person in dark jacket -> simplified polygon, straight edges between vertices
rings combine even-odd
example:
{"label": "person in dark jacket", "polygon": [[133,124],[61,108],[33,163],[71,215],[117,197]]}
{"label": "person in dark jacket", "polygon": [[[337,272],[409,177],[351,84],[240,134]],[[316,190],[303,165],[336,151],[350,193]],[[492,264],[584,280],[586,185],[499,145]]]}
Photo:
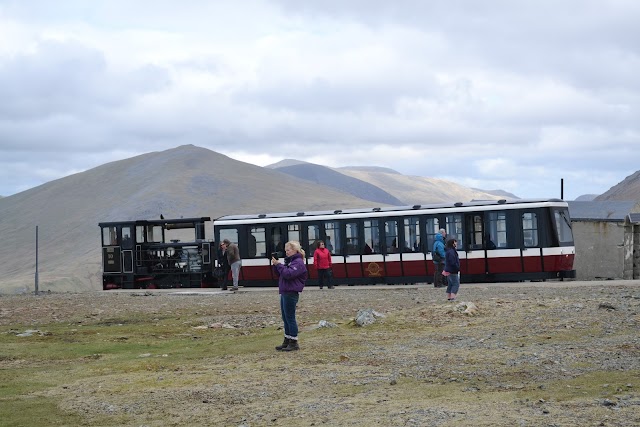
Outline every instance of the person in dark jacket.
{"label": "person in dark jacket", "polygon": [[458,292],[460,284],[459,278],[460,264],[459,257],[456,249],[457,247],[457,240],[455,239],[448,240],[446,245],[445,264],[443,275],[447,276],[448,284],[446,291],[448,300],[450,301],[454,301]]}
{"label": "person in dark jacket", "polygon": [[332,276],[331,272],[332,264],[331,255],[330,250],[325,247],[325,243],[319,239],[316,244],[316,249],[313,256],[315,267],[318,273],[318,279],[319,287],[321,290],[326,282],[328,288],[333,289],[334,287],[331,282]]}
{"label": "person in dark jacket", "polygon": [[298,326],[296,318],[296,308],[299,298],[299,294],[304,288],[308,275],[307,269],[305,263],[305,253],[298,241],[290,241],[285,244],[285,255],[284,264],[275,258],[271,259],[272,264],[275,271],[279,277],[279,287],[281,314],[284,325],[284,340],[282,345],[274,347],[280,351],[290,351],[299,350],[298,335]]}
{"label": "person in dark jacket", "polygon": [[226,246],[224,243],[220,243],[219,247],[217,252],[218,266],[221,270],[221,275],[218,279],[218,281],[221,281],[220,288],[222,290],[227,290],[228,274],[230,270],[230,266],[228,260],[226,252]]}
{"label": "person in dark jacket", "polygon": [[447,286],[445,284],[446,279],[442,274],[444,269],[445,259],[445,240],[446,232],[444,229],[440,229],[438,233],[436,234],[432,252],[432,257],[435,269],[434,274],[434,287],[438,288]]}

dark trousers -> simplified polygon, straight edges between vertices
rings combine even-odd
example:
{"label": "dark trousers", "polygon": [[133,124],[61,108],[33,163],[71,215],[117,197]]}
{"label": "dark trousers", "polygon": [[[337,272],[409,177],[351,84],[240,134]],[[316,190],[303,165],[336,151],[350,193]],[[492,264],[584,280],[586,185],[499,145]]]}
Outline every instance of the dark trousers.
{"label": "dark trousers", "polygon": [[434,263],[435,268],[434,277],[434,287],[443,287],[447,285],[446,280],[442,273],[444,269],[444,263]]}
{"label": "dark trousers", "polygon": [[319,269],[317,270],[318,274],[318,279],[319,287],[321,288],[326,284],[330,289],[332,286],[332,274],[331,269]]}
{"label": "dark trousers", "polygon": [[224,272],[223,281],[221,287],[223,290],[227,289],[227,287],[229,275],[230,268],[224,268]]}
{"label": "dark trousers", "polygon": [[280,302],[282,319],[284,324],[284,333],[286,338],[297,338],[298,334],[298,325],[296,319],[296,308],[299,298],[299,293],[295,292],[288,292],[280,295]]}

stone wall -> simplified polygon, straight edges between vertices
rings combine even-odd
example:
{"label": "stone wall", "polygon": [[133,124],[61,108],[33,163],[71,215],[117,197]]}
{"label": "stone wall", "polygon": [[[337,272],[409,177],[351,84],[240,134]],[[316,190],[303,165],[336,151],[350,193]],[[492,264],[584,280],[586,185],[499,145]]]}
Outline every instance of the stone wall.
{"label": "stone wall", "polygon": [[581,280],[612,279],[631,279],[630,274],[629,265],[633,271],[633,234],[629,235],[623,222],[607,221],[579,221],[573,220],[572,224],[576,253],[574,267],[576,271],[576,279]]}

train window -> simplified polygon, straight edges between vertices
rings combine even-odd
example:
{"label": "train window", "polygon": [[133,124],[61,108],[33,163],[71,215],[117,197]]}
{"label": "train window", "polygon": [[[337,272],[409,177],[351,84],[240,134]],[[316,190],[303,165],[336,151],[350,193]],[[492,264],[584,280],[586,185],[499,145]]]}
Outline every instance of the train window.
{"label": "train window", "polygon": [[326,236],[325,243],[325,247],[333,254],[341,254],[342,252],[340,233],[339,222],[325,222],[325,232]]}
{"label": "train window", "polygon": [[300,242],[301,240],[300,230],[300,226],[297,224],[289,224],[288,227],[288,241],[296,241]]}
{"label": "train window", "polygon": [[482,215],[476,215],[468,218],[469,244],[468,249],[483,249],[483,239],[484,235],[483,230],[483,219]]}
{"label": "train window", "polygon": [[152,242],[159,243],[163,242],[162,226],[158,225],[151,225],[146,227],[147,241],[148,242]]}
{"label": "train window", "polygon": [[365,241],[363,250],[363,254],[380,253],[380,246],[379,229],[378,220],[364,220],[364,237]]}
{"label": "train window", "polygon": [[447,235],[446,240],[455,239],[458,241],[457,247],[459,251],[465,249],[463,237],[463,229],[462,214],[451,214],[446,216],[446,228],[445,228]]}
{"label": "train window", "polygon": [[433,246],[435,242],[435,237],[439,232],[440,228],[440,223],[438,217],[428,217],[426,220],[427,246],[426,250],[429,252],[432,251]]}
{"label": "train window", "polygon": [[144,226],[139,225],[137,226],[136,227],[136,242],[139,243],[143,243],[145,242],[144,235]]}
{"label": "train window", "polygon": [[231,242],[237,244],[239,240],[238,235],[238,230],[234,228],[226,228],[224,229],[220,229],[219,236],[220,242],[225,241],[223,240],[227,239]]}
{"label": "train window", "polygon": [[527,212],[522,215],[523,242],[525,247],[538,247],[538,231],[537,216],[535,213]]}
{"label": "train window", "polygon": [[117,230],[115,226],[109,226],[103,228],[103,245],[106,246],[113,246],[118,245],[117,232]]}
{"label": "train window", "polygon": [[313,254],[316,248],[316,241],[320,239],[320,227],[317,225],[307,225],[308,248],[306,252],[307,257],[313,257]]}
{"label": "train window", "polygon": [[396,220],[389,220],[385,221],[386,253],[394,253],[398,252],[398,225]]}
{"label": "train window", "polygon": [[404,235],[405,243],[404,250],[407,252],[417,252],[421,251],[420,245],[421,245],[419,222],[418,217],[409,217],[404,219]]}
{"label": "train window", "polygon": [[122,244],[123,248],[127,249],[131,249],[133,245],[133,241],[131,237],[131,227],[129,226],[123,226],[121,230],[122,238]]}
{"label": "train window", "polygon": [[360,246],[358,234],[358,223],[346,223],[346,253],[351,255],[352,254],[360,254]]}
{"label": "train window", "polygon": [[573,244],[573,238],[572,231],[568,209],[555,209],[554,212],[555,221],[558,240],[561,245],[566,244]]}
{"label": "train window", "polygon": [[493,211],[488,213],[488,229],[485,233],[485,245],[486,249],[507,248],[507,216],[505,211]]}
{"label": "train window", "polygon": [[249,257],[266,257],[266,232],[265,227],[251,227],[249,231],[247,248]]}
{"label": "train window", "polygon": [[[282,227],[278,226],[271,227],[270,238],[267,247],[269,248],[269,252],[274,251],[278,252],[280,255],[284,255],[284,244],[283,240]],[[266,257],[266,251],[265,254]]]}

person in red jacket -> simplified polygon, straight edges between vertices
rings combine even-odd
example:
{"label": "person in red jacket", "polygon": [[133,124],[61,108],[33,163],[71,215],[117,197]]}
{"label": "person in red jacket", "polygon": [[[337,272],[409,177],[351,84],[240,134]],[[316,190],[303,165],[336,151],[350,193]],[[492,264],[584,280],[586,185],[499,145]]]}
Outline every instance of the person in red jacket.
{"label": "person in red jacket", "polygon": [[316,248],[314,252],[314,264],[318,273],[319,288],[322,289],[326,281],[326,283],[329,289],[333,289],[332,280],[332,267],[331,252],[325,247],[325,243],[319,240],[316,244]]}

